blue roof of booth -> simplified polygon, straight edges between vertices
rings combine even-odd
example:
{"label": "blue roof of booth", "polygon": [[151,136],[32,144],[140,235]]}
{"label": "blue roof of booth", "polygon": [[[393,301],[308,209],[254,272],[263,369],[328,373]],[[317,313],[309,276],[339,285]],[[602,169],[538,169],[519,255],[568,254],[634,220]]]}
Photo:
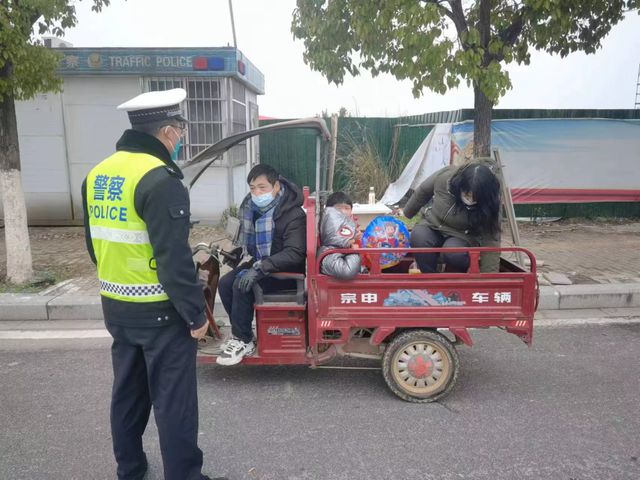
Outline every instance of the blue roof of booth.
{"label": "blue roof of booth", "polygon": [[259,94],[264,94],[264,75],[239,50],[232,47],[220,48],[63,48],[57,49],[63,56],[60,61],[59,72],[62,76],[87,75],[183,76],[234,77]]}

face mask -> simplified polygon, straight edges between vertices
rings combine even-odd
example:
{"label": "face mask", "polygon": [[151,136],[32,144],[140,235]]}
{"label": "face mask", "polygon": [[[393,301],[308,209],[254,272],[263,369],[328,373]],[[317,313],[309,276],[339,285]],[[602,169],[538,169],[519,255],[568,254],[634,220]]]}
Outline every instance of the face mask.
{"label": "face mask", "polygon": [[470,195],[465,195],[463,192],[460,197],[463,203],[468,207],[472,207],[476,205],[478,203],[475,201],[471,200],[472,196]]}
{"label": "face mask", "polygon": [[171,154],[171,160],[175,162],[176,161],[178,160],[178,156],[182,146],[182,139],[179,139],[174,148]]}
{"label": "face mask", "polygon": [[252,201],[257,207],[262,208],[270,204],[274,199],[273,192],[270,192],[259,195],[251,195]]}
{"label": "face mask", "polygon": [[[172,151],[170,155],[173,162],[177,161],[180,150],[182,146],[182,139],[180,135],[178,135],[178,139],[174,146]],[[171,127],[166,127],[169,128]]]}

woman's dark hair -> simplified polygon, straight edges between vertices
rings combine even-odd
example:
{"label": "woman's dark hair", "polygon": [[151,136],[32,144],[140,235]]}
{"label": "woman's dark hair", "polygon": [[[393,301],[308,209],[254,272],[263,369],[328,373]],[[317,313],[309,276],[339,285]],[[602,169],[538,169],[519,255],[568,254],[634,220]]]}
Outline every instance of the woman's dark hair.
{"label": "woman's dark hair", "polygon": [[[449,190],[455,197],[458,210],[469,210],[471,230],[476,233],[488,233],[494,236],[500,232],[500,182],[488,166],[476,163],[470,163],[459,168],[450,181]],[[472,208],[467,207],[461,199],[462,192],[468,192],[472,194],[476,203]]]}
{"label": "woman's dark hair", "polygon": [[331,207],[338,204],[346,204],[353,208],[353,202],[350,196],[343,192],[338,191],[333,193],[327,198],[326,203],[326,207]]}

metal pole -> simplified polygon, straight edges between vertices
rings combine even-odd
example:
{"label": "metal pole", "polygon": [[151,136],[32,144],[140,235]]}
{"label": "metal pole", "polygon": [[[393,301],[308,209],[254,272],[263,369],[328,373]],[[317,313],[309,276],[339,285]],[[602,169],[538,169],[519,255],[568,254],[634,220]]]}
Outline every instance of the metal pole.
{"label": "metal pole", "polygon": [[338,114],[333,114],[331,118],[331,150],[329,158],[328,175],[327,190],[332,192],[333,188],[333,182],[335,167],[337,147],[338,118]]}
{"label": "metal pole", "polygon": [[320,201],[320,191],[323,184],[321,180],[321,173],[322,175],[321,164],[322,155],[321,150],[322,146],[320,136],[317,136],[316,139],[316,193],[315,191],[316,198],[316,205],[319,205]]}
{"label": "metal pole", "polygon": [[[511,231],[513,243],[514,243],[516,247],[520,247],[521,243],[511,192],[505,178],[499,152],[496,148],[493,151],[496,165],[497,167],[497,176],[501,185],[503,205],[506,211],[508,223]],[[525,267],[524,258],[521,251],[516,252],[517,261],[524,269]]]}
{"label": "metal pole", "polygon": [[233,11],[232,0],[229,0],[229,7],[230,15],[232,30],[233,38],[233,42],[234,48],[237,48],[237,44],[235,27],[234,16]]}

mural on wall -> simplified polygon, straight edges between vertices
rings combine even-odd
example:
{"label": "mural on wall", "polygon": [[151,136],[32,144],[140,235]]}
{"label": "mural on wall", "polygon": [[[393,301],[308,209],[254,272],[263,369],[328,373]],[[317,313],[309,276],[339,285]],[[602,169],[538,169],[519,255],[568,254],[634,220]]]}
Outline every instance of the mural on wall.
{"label": "mural on wall", "polygon": [[[492,148],[499,150],[506,180],[516,204],[543,203],[639,202],[640,196],[637,179],[640,175],[640,120],[601,119],[595,118],[531,119],[497,120],[492,121]],[[387,204],[395,204],[411,189],[415,189],[423,181],[438,170],[451,164],[458,165],[468,162],[473,156],[473,121],[450,124],[439,124],[432,130],[413,156],[398,179],[389,186],[380,202]]]}
{"label": "mural on wall", "polygon": [[427,290],[423,289],[400,289],[395,292],[390,293],[388,297],[384,300],[384,306],[391,307],[412,307],[435,306],[463,306],[467,303],[461,300],[459,292],[450,292],[445,295],[443,292],[431,293]]}

